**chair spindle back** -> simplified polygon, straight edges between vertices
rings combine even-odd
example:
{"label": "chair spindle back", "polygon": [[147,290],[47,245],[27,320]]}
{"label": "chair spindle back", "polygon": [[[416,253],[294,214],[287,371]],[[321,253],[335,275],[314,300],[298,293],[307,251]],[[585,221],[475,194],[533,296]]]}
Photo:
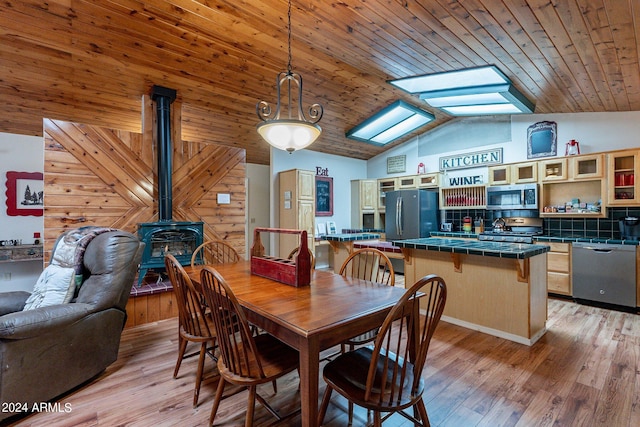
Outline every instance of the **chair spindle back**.
{"label": "chair spindle back", "polygon": [[340,270],[340,275],[358,278],[387,285],[394,286],[395,282],[395,274],[390,260],[384,252],[374,248],[362,248],[351,253],[344,262]]}
{"label": "chair spindle back", "polygon": [[196,248],[191,257],[191,266],[193,266],[200,263],[200,261],[206,265],[212,265],[234,263],[240,261],[240,256],[234,248],[225,242],[216,240],[212,240],[205,242]]}
{"label": "chair spindle back", "polygon": [[176,258],[171,254],[165,255],[165,263],[166,271],[172,284],[176,297],[176,301],[178,308],[180,325],[187,334],[195,338],[213,336],[209,321],[207,320],[200,293],[196,290],[190,278]]}
{"label": "chair spindle back", "polygon": [[[421,375],[426,359],[431,339],[444,309],[447,291],[443,279],[433,274],[422,278],[408,290],[389,313],[379,331],[374,347],[366,385],[365,399],[369,400],[375,394],[379,400],[379,404],[383,405],[402,400],[402,392],[408,390],[416,391],[422,380]],[[413,314],[419,312],[420,305],[427,313],[417,318]],[[409,378],[413,381],[410,388],[402,387]],[[421,298],[417,297],[420,292],[424,294]],[[411,333],[418,327],[418,333]],[[406,363],[411,359],[413,363]]]}
{"label": "chair spindle back", "polygon": [[265,378],[259,355],[250,327],[243,310],[229,286],[215,269],[207,266],[201,272],[201,283],[206,301],[211,310],[216,330],[220,352],[220,356],[226,368],[236,376],[246,378]]}

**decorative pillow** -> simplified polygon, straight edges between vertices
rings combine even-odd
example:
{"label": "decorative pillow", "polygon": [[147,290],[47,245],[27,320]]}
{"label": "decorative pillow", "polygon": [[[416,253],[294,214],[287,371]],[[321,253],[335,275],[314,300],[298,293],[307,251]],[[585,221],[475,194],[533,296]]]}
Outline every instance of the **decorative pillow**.
{"label": "decorative pillow", "polygon": [[32,293],[27,300],[23,311],[34,309],[41,307],[64,303],[68,303],[73,298],[76,286],[74,278],[74,268],[50,264],[44,270],[41,274],[36,284]]}

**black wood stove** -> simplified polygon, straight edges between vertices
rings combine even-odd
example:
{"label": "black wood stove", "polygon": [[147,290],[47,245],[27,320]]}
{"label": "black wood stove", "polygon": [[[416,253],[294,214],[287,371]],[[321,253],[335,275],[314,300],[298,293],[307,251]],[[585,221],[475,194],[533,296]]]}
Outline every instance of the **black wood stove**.
{"label": "black wood stove", "polygon": [[138,287],[149,269],[165,271],[164,256],[170,252],[183,265],[189,265],[192,254],[199,245],[203,243],[203,222],[177,222],[172,220],[172,154],[171,131],[170,127],[171,119],[170,105],[175,100],[176,94],[175,90],[155,85],[152,90],[152,100],[156,102],[157,124],[157,131],[156,135],[158,150],[157,156],[158,196],[158,222],[144,223],[138,224],[138,237],[146,244],[140,266]]}

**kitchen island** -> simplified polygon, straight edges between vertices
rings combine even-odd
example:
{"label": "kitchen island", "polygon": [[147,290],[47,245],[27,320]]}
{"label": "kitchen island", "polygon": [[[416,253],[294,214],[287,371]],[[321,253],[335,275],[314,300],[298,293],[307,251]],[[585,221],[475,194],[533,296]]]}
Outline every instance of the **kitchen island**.
{"label": "kitchen island", "polygon": [[448,295],[442,320],[527,345],[533,345],[546,331],[547,307],[547,259],[548,245],[502,243],[450,238],[423,238],[397,241],[392,242],[403,250],[405,262],[405,283],[408,287],[425,275],[434,274],[442,277],[446,282]]}

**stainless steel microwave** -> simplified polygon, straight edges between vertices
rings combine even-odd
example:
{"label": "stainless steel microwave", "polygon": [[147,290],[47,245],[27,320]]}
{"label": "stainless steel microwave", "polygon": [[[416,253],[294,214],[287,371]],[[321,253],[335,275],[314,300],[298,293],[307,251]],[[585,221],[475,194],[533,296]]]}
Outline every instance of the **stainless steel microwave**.
{"label": "stainless steel microwave", "polygon": [[497,186],[491,186],[487,187],[487,209],[497,210],[512,209],[538,209],[538,184],[513,184],[515,185]]}

